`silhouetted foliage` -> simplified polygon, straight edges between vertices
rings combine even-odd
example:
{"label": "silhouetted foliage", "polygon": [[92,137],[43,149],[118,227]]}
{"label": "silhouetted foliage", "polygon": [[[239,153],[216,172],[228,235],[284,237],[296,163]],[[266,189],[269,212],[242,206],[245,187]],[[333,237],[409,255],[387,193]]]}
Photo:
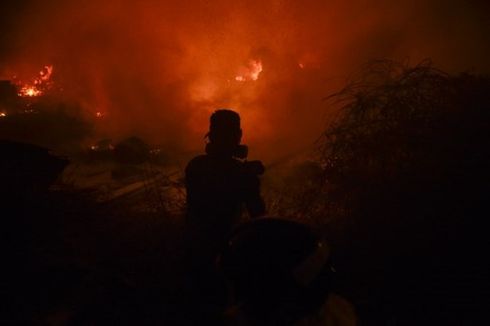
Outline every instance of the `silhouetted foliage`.
{"label": "silhouetted foliage", "polygon": [[35,145],[9,141],[4,140],[0,140],[0,151],[2,155],[0,158],[0,178],[1,182],[0,191],[0,195],[17,193],[24,195],[42,191],[47,191],[48,187],[55,181],[58,176],[68,164],[68,160],[52,155],[49,150]]}
{"label": "silhouetted foliage", "polygon": [[325,195],[320,190],[321,186],[318,182],[322,180],[323,171],[319,163],[314,161],[308,160],[309,161],[295,162],[270,169],[264,176],[264,196],[268,205],[268,211],[270,216],[279,216],[298,221],[302,221],[309,224],[324,223]]}
{"label": "silhouetted foliage", "polygon": [[[380,185],[384,188],[389,184],[411,183],[431,184],[443,187],[451,180],[471,183],[473,189],[478,179],[478,174],[488,161],[488,145],[490,97],[490,80],[486,77],[467,74],[451,76],[432,67],[429,61],[412,68],[387,61],[380,61],[369,65],[360,78],[347,85],[344,89],[330,97],[342,105],[338,118],[325,133],[320,147],[329,201],[337,215],[350,215],[363,204],[367,204],[366,199],[373,196],[373,191],[380,191]],[[463,189],[466,194],[469,189]]]}
{"label": "silhouetted foliage", "polygon": [[443,311],[447,314],[470,307],[464,302],[477,293],[482,281],[482,270],[478,267],[481,260],[478,256],[484,245],[482,226],[488,210],[485,200],[489,150],[490,78],[471,74],[450,75],[436,69],[428,61],[412,67],[388,61],[379,61],[369,64],[359,77],[329,99],[340,105],[339,115],[322,137],[319,148],[324,174],[322,185],[325,197],[325,217],[336,219],[338,229],[332,233],[342,248],[346,266],[357,273],[358,291],[362,289],[361,283],[368,284],[369,299],[379,307],[386,305],[398,320],[421,317],[409,311],[415,306],[433,305],[433,311]]}

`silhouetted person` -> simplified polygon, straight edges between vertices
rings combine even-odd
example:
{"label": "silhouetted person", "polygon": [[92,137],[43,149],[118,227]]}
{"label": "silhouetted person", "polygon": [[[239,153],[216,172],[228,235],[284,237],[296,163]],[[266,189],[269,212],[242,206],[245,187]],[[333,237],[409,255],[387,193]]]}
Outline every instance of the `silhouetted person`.
{"label": "silhouetted person", "polygon": [[245,206],[251,218],[265,214],[265,206],[260,194],[260,185],[258,176],[265,170],[259,161],[249,162],[245,161],[247,154],[247,147],[240,144],[242,135],[240,124],[240,117],[236,112],[229,110],[218,110],[211,115],[209,132],[207,136],[210,142],[206,145],[206,154],[197,156],[188,163],[185,173],[187,193],[188,225],[209,241],[218,246],[231,230],[232,226],[238,221]]}
{"label": "silhouetted person", "polygon": [[260,218],[245,223],[234,229],[221,253],[219,265],[226,279],[229,290],[229,308],[225,315],[226,325],[240,326],[289,325],[356,326],[357,318],[353,306],[346,300],[334,292],[335,284],[334,270],[331,264],[331,248],[325,240],[311,228],[303,224],[289,220],[274,218]]}
{"label": "silhouetted person", "polygon": [[217,316],[226,302],[226,290],[222,280],[215,272],[214,263],[217,256],[233,226],[238,222],[245,207],[252,218],[265,214],[265,206],[260,194],[260,186],[258,176],[265,171],[260,161],[249,162],[245,160],[247,153],[247,147],[241,144],[242,131],[240,127],[240,117],[236,112],[229,110],[218,110],[211,115],[209,132],[207,135],[209,142],[206,146],[206,154],[195,157],[188,164],[185,172],[187,195],[187,258],[188,262],[186,286],[190,291],[186,298],[194,301],[195,316],[200,323],[211,315]]}

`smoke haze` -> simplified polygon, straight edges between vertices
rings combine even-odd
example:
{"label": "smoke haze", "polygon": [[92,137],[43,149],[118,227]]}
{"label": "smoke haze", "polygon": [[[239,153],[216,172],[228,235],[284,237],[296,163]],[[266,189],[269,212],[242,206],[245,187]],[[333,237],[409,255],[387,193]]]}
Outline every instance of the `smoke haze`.
{"label": "smoke haze", "polygon": [[[0,38],[0,77],[7,78],[15,74],[21,78],[34,75],[46,64],[53,64],[57,83],[61,83],[66,97],[80,102],[87,115],[103,112],[107,117],[101,135],[118,139],[131,135],[138,135],[151,142],[184,151],[200,150],[203,146],[203,135],[207,132],[209,114],[217,108],[233,108],[241,114],[245,142],[251,145],[251,154],[271,160],[289,153],[306,148],[315,141],[328,119],[328,104],[321,99],[342,86],[353,71],[370,59],[388,58],[416,63],[430,57],[438,67],[453,72],[469,70],[490,71],[489,7],[482,1],[371,1],[363,0],[341,1],[296,1],[292,0],[256,1],[131,1],[117,0],[103,1],[87,0],[83,1],[24,1],[1,4],[2,34]],[[255,62],[262,63],[262,72],[253,71]],[[250,77],[255,72],[256,80]]]}

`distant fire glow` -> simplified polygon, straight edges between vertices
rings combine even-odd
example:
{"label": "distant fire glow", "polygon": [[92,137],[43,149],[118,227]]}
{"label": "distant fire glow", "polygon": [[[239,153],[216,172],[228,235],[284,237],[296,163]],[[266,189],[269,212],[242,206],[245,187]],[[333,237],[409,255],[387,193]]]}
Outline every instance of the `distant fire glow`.
{"label": "distant fire glow", "polygon": [[42,91],[38,89],[34,86],[24,86],[20,89],[19,96],[26,97],[36,97],[41,95],[42,93]]}
{"label": "distant fire glow", "polygon": [[241,74],[236,76],[234,80],[241,82],[252,80],[252,81],[256,81],[263,70],[262,62],[259,60],[250,60],[248,66],[243,69]]}
{"label": "distant fire glow", "polygon": [[[413,2],[377,1],[375,5],[363,8],[363,1],[255,1],[203,0],[173,1],[86,0],[82,5],[75,1],[39,1],[4,1],[13,11],[8,13],[0,10],[8,20],[4,32],[6,36],[0,66],[0,79],[11,80],[15,87],[10,92],[21,95],[20,104],[46,109],[63,101],[63,107],[95,123],[93,138],[123,139],[136,136],[163,149],[187,153],[202,150],[210,114],[218,108],[234,108],[242,116],[244,140],[256,158],[274,161],[294,151],[309,147],[335,115],[337,105],[321,99],[339,90],[367,62],[380,58],[388,58],[396,61],[408,59],[413,65],[429,57],[438,67],[452,72],[474,70],[490,71],[488,32],[486,21],[479,15],[488,12],[485,1],[461,1],[442,7],[434,0]],[[442,39],[446,26],[453,26],[458,33]],[[417,27],[407,23],[407,17],[417,17]],[[8,109],[7,114],[12,115],[18,108]],[[451,15],[450,7],[458,11]]]}
{"label": "distant fire glow", "polygon": [[51,85],[51,78],[53,71],[53,65],[47,65],[39,72],[39,76],[33,79],[32,83],[21,84],[18,95],[22,97],[37,97],[43,95],[45,90],[49,89]]}

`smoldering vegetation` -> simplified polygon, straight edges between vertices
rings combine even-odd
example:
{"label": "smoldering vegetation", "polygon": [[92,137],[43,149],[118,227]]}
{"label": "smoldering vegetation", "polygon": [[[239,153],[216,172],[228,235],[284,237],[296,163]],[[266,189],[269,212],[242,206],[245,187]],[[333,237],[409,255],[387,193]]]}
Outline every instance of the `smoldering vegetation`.
{"label": "smoldering vegetation", "polygon": [[[490,80],[487,76],[472,74],[448,74],[435,68],[428,61],[414,67],[386,60],[369,64],[340,91],[326,98],[325,107],[335,111],[336,116],[318,139],[316,151],[292,157],[269,166],[263,181],[263,189],[270,215],[299,220],[314,226],[333,244],[337,274],[334,290],[353,302],[363,325],[454,324],[476,321],[484,311],[488,285],[484,272],[486,240],[484,222],[489,210],[485,202],[489,136]],[[4,269],[2,286],[10,299],[2,313],[2,322],[14,324],[83,325],[185,324],[193,308],[182,294],[184,258],[182,178],[174,159],[159,161],[144,143],[135,138],[116,144],[119,152],[101,143],[106,152],[77,157],[51,188],[44,180],[32,180],[28,171],[46,161],[44,154],[23,165],[9,163],[16,157],[26,158],[23,148],[2,157],[2,179],[16,181],[21,175],[25,181],[22,187],[2,187],[3,222],[10,234],[2,239]],[[59,175],[59,170],[45,170],[44,174]],[[78,183],[90,179],[94,181],[83,187]]]}

